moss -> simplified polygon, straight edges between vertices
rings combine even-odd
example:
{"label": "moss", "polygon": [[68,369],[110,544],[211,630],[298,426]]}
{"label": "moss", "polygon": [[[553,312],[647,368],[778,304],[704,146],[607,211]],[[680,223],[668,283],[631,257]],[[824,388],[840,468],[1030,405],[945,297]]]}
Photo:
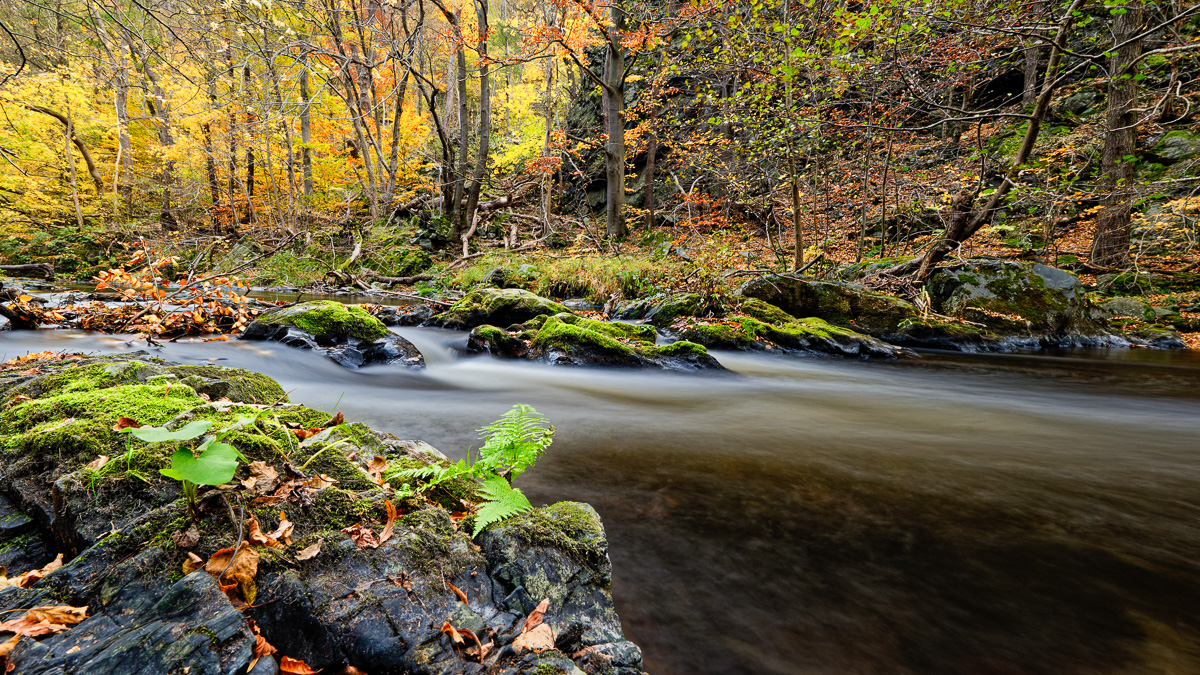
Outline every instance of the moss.
{"label": "moss", "polygon": [[740,310],[745,314],[761,321],[774,324],[787,323],[796,320],[793,316],[776,306],[757,298],[745,298],[740,305]]}
{"label": "moss", "polygon": [[185,365],[166,367],[168,372],[179,377],[183,383],[213,399],[226,397],[236,402],[269,404],[278,401],[286,401],[286,394],[280,385],[272,378],[264,374],[242,369],[211,365]]}
{"label": "moss", "polygon": [[[619,322],[606,322],[570,314],[558,314],[554,318],[584,329],[604,334],[614,338],[628,341],[653,345],[657,338],[657,334],[653,326],[644,324],[638,325]],[[540,323],[544,324],[546,317],[539,317]]]}
{"label": "moss", "polygon": [[555,317],[549,317],[537,333],[532,343],[534,347],[557,349],[569,354],[576,354],[586,348],[614,355],[630,354],[633,349],[608,335],[567,323]]}
{"label": "moss", "polygon": [[557,548],[567,553],[581,562],[607,555],[607,543],[600,518],[589,505],[573,502],[558,502],[532,511],[511,520],[508,526],[513,534],[529,545]]}
{"label": "moss", "polygon": [[342,335],[367,340],[374,340],[388,335],[389,331],[384,324],[361,307],[343,304],[335,301],[315,301],[298,304],[281,311],[266,312],[257,319],[261,323],[273,325],[281,324],[294,327],[314,335]]}
{"label": "moss", "polygon": [[520,289],[508,289],[482,288],[473,290],[444,312],[434,317],[434,322],[447,327],[465,329],[484,324],[498,325],[503,326],[522,323],[541,315],[552,315],[562,313],[572,313],[566,306]]}
{"label": "moss", "polygon": [[727,323],[710,324],[691,322],[679,332],[680,339],[712,348],[723,349],[739,349],[756,340],[739,324],[733,325]]}
{"label": "moss", "polygon": [[661,347],[655,347],[644,350],[641,353],[646,356],[652,357],[672,357],[670,358],[702,357],[708,355],[707,349],[703,346],[686,340],[681,340]]}
{"label": "moss", "polygon": [[647,312],[645,319],[647,323],[660,327],[665,327],[669,326],[682,316],[722,316],[724,312],[724,306],[720,299],[695,293],[681,293],[668,296],[662,300]]}

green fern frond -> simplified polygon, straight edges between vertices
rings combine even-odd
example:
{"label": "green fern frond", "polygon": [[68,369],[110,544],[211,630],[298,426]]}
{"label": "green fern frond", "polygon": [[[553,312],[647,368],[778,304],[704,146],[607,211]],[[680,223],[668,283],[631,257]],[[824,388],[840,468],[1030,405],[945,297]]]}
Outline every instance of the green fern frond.
{"label": "green fern frond", "polygon": [[514,406],[497,420],[479,430],[485,441],[480,451],[480,461],[475,464],[482,469],[497,473],[506,473],[513,477],[522,474],[552,442],[555,430],[533,407],[524,404]]}
{"label": "green fern frond", "polygon": [[493,476],[484,481],[481,492],[484,501],[476,512],[472,536],[476,536],[485,528],[490,525],[530,510],[534,508],[521,490],[512,487],[503,476]]}

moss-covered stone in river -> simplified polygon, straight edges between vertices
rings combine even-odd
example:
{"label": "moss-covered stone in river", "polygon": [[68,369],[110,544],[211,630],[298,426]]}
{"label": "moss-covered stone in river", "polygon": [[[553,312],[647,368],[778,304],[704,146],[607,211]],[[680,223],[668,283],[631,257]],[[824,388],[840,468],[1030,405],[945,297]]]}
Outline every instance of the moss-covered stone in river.
{"label": "moss-covered stone in river", "polygon": [[313,301],[296,304],[290,307],[264,312],[256,321],[268,325],[284,325],[293,327],[316,336],[343,336],[367,340],[375,340],[386,336],[390,333],[383,323],[361,307],[343,304],[335,301]]}
{"label": "moss-covered stone in river", "polygon": [[632,353],[633,348],[620,342],[610,335],[592,330],[566,322],[556,317],[550,317],[543,324],[532,341],[532,347],[557,350],[570,354],[576,354],[585,350],[610,355],[627,355]]}
{"label": "moss-covered stone in river", "polygon": [[280,385],[270,377],[263,374],[247,370],[213,365],[183,365],[166,367],[166,371],[181,378],[181,382],[193,388],[198,393],[206,395],[212,399],[227,398],[235,402],[269,404],[278,401],[286,401],[286,394]]}
{"label": "moss-covered stone in river", "polygon": [[[622,340],[651,345],[656,342],[657,336],[655,328],[651,325],[601,321],[571,314],[557,314],[555,318],[583,329],[600,333]],[[538,317],[535,321],[542,325],[546,317]]]}
{"label": "moss-covered stone in river", "polygon": [[559,502],[544,507],[536,508],[509,521],[507,529],[525,543],[537,546],[556,547],[568,552],[585,562],[607,554],[607,542],[602,522],[594,509],[586,504],[571,502]]}
{"label": "moss-covered stone in river", "polygon": [[660,328],[669,326],[681,317],[690,316],[700,316],[720,317],[726,312],[724,303],[718,298],[697,293],[680,293],[667,296],[654,305],[645,315],[645,321]]}
{"label": "moss-covered stone in river", "polygon": [[566,306],[521,289],[480,288],[471,291],[447,310],[435,316],[432,321],[435,325],[463,330],[485,324],[504,326],[523,323],[537,316],[572,312]]}

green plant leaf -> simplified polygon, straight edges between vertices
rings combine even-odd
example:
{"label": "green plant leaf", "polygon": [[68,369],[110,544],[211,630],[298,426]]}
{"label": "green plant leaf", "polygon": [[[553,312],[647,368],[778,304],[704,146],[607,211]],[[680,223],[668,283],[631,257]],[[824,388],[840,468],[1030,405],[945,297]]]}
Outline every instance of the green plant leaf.
{"label": "green plant leaf", "polygon": [[194,421],[173,432],[161,427],[128,427],[122,431],[127,432],[144,441],[150,443],[191,440],[202,436],[213,423],[209,421]]}
{"label": "green plant leaf", "polygon": [[220,485],[230,481],[235,474],[238,464],[238,453],[231,445],[218,442],[210,442],[205,444],[201,453],[197,456],[187,449],[181,449],[172,454],[171,468],[159,470],[165,476],[182,481],[187,481],[200,485]]}
{"label": "green plant leaf", "polygon": [[532,505],[522,491],[512,487],[503,476],[493,476],[484,481],[481,491],[484,501],[476,512],[472,536],[476,536],[487,526],[522,513],[532,510]]}

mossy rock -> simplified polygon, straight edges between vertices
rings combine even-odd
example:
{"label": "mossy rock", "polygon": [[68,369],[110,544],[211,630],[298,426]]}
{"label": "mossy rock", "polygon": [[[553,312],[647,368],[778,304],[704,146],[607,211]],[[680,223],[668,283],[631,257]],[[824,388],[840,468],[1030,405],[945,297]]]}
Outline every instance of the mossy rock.
{"label": "mossy rock", "polygon": [[270,310],[260,315],[254,323],[271,326],[280,325],[293,327],[317,337],[348,337],[363,340],[373,340],[385,337],[389,334],[387,327],[363,308],[334,301],[310,301],[278,309]]}
{"label": "mossy rock", "polygon": [[506,326],[523,323],[537,316],[571,313],[566,306],[522,289],[479,288],[471,291],[447,310],[433,317],[430,323],[437,326],[462,330],[466,330],[482,325]]}
{"label": "mossy rock", "polygon": [[850,328],[874,336],[895,332],[902,322],[919,316],[920,312],[912,303],[894,296],[869,291],[856,284],[822,281],[809,277],[785,275],[768,275],[746,281],[734,294],[739,297],[759,300],[770,304],[795,317],[817,317],[829,323]]}
{"label": "mossy rock", "polygon": [[528,346],[526,342],[506,331],[497,327],[485,324],[472,329],[467,339],[466,352],[474,354],[489,354],[498,358],[514,359],[522,356],[527,350]]}
{"label": "mossy rock", "polygon": [[1115,297],[1097,302],[1091,312],[1093,317],[1105,321],[1117,318],[1129,318],[1153,323],[1157,318],[1153,308],[1149,303],[1129,297]]}
{"label": "mossy rock", "polygon": [[708,317],[719,317],[724,315],[726,311],[725,303],[719,298],[695,293],[679,293],[666,296],[649,308],[644,317],[646,322],[661,328],[668,327],[678,319],[685,316]]}
{"label": "mossy rock", "polygon": [[965,318],[985,325],[999,333],[1062,336],[1094,332],[1097,326],[1088,318],[1088,302],[1078,277],[1068,272],[1044,265],[994,260],[979,260],[940,269],[931,276],[927,288],[937,311],[946,315]]}
{"label": "mossy rock", "polygon": [[1194,132],[1182,130],[1173,130],[1166,133],[1150,151],[1151,155],[1165,164],[1193,158],[1200,155],[1200,134]]}
{"label": "mossy rock", "polygon": [[[674,370],[722,369],[718,362],[710,356],[702,345],[681,341],[658,347],[642,340],[629,339],[623,342],[611,333],[593,329],[587,322],[568,323],[555,315],[544,320],[531,341],[528,354],[529,358],[556,365],[625,367],[630,368],[657,368]],[[622,328],[613,332],[619,333],[626,329]]]}

